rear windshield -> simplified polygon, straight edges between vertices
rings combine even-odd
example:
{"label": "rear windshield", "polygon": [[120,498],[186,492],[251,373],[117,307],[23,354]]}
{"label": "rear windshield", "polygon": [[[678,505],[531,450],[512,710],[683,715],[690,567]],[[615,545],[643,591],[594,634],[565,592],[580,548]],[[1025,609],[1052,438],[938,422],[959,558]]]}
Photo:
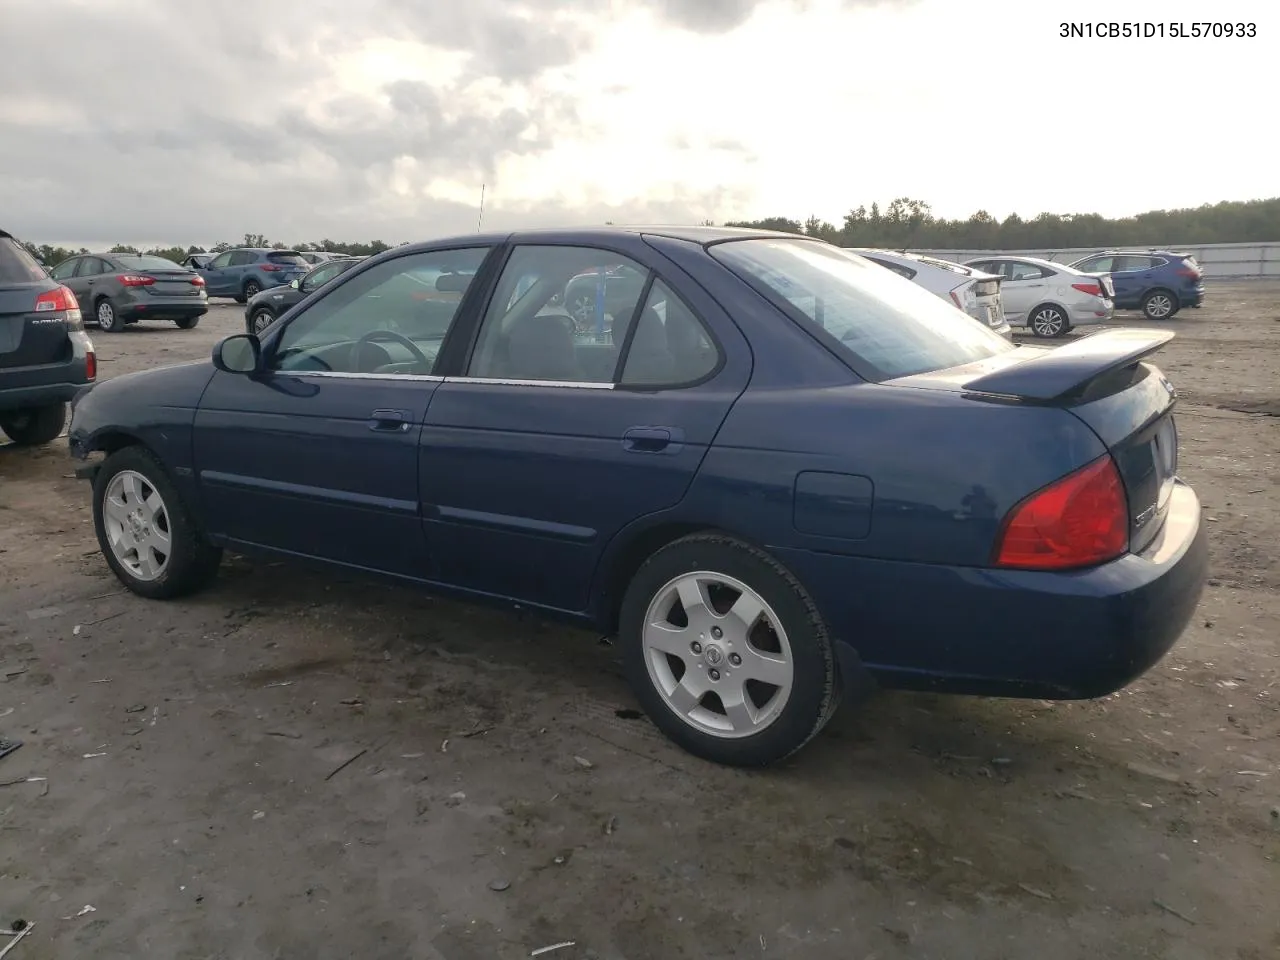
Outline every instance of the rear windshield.
{"label": "rear windshield", "polygon": [[47,280],[47,273],[35,258],[19,243],[10,237],[0,235],[0,284],[22,284]]}
{"label": "rear windshield", "polygon": [[120,264],[128,269],[149,270],[171,270],[178,269],[178,264],[166,258],[148,255],[118,255],[113,258]]}
{"label": "rear windshield", "polygon": [[308,266],[306,261],[298,252],[282,251],[277,252],[272,252],[267,255],[267,259],[271,262],[278,263],[286,263],[301,266]]}
{"label": "rear windshield", "polygon": [[884,380],[946,368],[983,359],[1014,349],[1014,345],[945,301],[917,285],[902,283],[900,279],[866,260],[827,244],[802,240],[761,238],[719,243],[710,247],[710,254],[843,356],[852,368],[868,380]]}

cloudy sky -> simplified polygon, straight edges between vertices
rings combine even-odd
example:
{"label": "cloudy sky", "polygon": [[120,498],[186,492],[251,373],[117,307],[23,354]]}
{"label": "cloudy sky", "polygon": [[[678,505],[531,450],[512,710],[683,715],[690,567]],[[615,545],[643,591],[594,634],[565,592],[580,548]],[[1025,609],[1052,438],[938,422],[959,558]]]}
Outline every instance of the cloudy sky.
{"label": "cloudy sky", "polygon": [[[0,0],[0,226],[29,240],[56,243],[211,243],[253,232],[289,242],[325,238],[399,241],[474,230],[482,183],[487,185],[485,227],[615,222],[683,222],[814,214],[837,223],[850,207],[903,195],[928,201],[939,215],[1098,211],[1104,215],[1280,194],[1270,98],[1280,46],[1280,8],[1263,0],[1075,0],[1071,4],[1008,0],[321,0],[179,3],[174,0]],[[1083,20],[1254,22],[1257,36],[1240,39],[1062,39],[1058,29],[1064,17]]]}

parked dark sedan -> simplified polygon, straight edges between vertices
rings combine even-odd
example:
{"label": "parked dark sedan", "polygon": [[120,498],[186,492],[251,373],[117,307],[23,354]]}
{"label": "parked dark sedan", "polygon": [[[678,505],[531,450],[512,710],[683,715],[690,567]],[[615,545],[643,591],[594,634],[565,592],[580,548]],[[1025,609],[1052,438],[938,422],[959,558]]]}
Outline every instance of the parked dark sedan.
{"label": "parked dark sedan", "polygon": [[[634,691],[655,724],[692,753],[729,764],[768,764],[797,750],[823,727],[844,695],[882,686],[963,693],[1058,698],[1092,698],[1121,688],[1161,659],[1191,618],[1206,576],[1207,550],[1196,493],[1178,478],[1173,387],[1145,358],[1173,337],[1168,331],[1110,330],[1052,349],[1014,346],[929,293],[860,258],[812,238],[712,228],[598,229],[462,237],[391,249],[350,269],[265,332],[221,340],[209,361],[114,377],[78,397],[69,442],[91,489],[100,549],[120,581],[142,597],[177,598],[214,578],[223,549],[301,559],[562,617],[616,635]],[[578,334],[557,298],[572,277],[621,263],[645,277],[613,335]]]}
{"label": "parked dark sedan", "polygon": [[247,301],[245,309],[245,321],[247,333],[260,334],[283,313],[299,303],[313,292],[348,269],[360,260],[353,257],[342,257],[325,260],[300,279],[295,279],[286,286],[269,288],[261,291]]}
{"label": "parked dark sedan", "polygon": [[50,276],[73,291],[87,317],[95,321],[104,332],[120,332],[126,325],[145,320],[171,321],[184,330],[194,328],[209,308],[204,279],[195,271],[158,256],[131,254],[104,253],[75,256],[61,262],[50,271]]}

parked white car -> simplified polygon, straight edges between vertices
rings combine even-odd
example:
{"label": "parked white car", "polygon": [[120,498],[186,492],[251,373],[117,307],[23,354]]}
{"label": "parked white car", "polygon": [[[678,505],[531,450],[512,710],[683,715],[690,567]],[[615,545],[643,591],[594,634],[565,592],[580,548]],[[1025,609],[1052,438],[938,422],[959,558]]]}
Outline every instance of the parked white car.
{"label": "parked white car", "polygon": [[850,251],[900,275],[949,302],[1001,335],[1011,338],[1011,329],[1006,320],[1001,293],[1001,278],[998,274],[986,273],[968,266],[927,256],[867,248],[851,248]]}
{"label": "parked white car", "polygon": [[1065,336],[1073,327],[1108,322],[1114,315],[1114,288],[1109,276],[1084,273],[1067,265],[1033,257],[1011,256],[985,256],[966,261],[966,265],[1003,276],[1002,292],[1005,314],[1010,324],[1029,328],[1037,337],[1054,338]]}

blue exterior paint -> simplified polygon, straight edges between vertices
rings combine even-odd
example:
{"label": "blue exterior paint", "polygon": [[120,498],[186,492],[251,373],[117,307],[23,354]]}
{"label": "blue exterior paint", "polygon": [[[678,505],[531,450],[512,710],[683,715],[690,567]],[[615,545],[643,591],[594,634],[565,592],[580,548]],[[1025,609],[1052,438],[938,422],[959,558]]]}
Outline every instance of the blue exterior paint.
{"label": "blue exterior paint", "polygon": [[[1174,402],[1157,371],[1121,354],[1136,344],[1102,340],[1063,354],[1016,350],[967,367],[882,383],[863,382],[832,348],[793,322],[709,255],[704,247],[732,231],[614,229],[479,236],[399,248],[362,262],[289,312],[263,339],[266,352],[293,319],[379,262],[428,249],[489,244],[496,250],[469,290],[432,376],[230,374],[203,362],[116,378],[81,396],[71,427],[72,453],[81,457],[126,434],[149,446],[177,473],[191,472],[183,488],[210,533],[218,542],[359,569],[457,594],[540,608],[611,632],[620,586],[648,550],[693,529],[723,530],[771,551],[810,592],[840,647],[848,684],[862,665],[883,684],[913,688],[1039,696],[1095,696],[1125,684],[1157,660],[1179,636],[1197,602],[1208,560],[1193,491],[1152,469],[1150,437]],[[702,320],[722,355],[717,371],[699,384],[671,389],[469,380],[462,376],[484,306],[510,243],[595,245],[653,270]],[[990,567],[1000,524],[1021,499],[1111,451],[1133,499],[1170,491],[1134,552],[1104,566],[1067,573],[1030,573]],[[1132,380],[1070,405],[1048,401],[1122,365]],[[983,380],[1023,394],[1017,399],[973,395]]]}

